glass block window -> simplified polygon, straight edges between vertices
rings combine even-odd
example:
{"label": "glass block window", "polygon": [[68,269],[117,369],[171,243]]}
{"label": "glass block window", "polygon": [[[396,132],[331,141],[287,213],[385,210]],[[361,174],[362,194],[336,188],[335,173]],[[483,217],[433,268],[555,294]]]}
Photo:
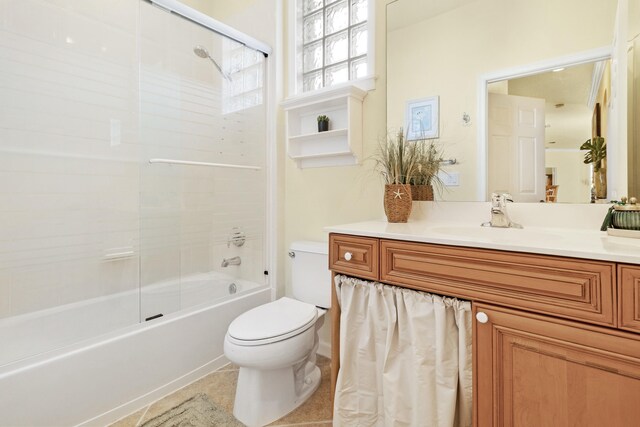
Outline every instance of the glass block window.
{"label": "glass block window", "polygon": [[302,89],[306,92],[367,76],[367,70],[368,33],[367,32],[368,0],[300,0],[302,4]]}
{"label": "glass block window", "polygon": [[263,104],[264,81],[263,81],[265,62],[262,53],[226,38],[223,41],[223,53],[222,62],[226,77],[222,76],[222,114],[227,114],[243,110]]}

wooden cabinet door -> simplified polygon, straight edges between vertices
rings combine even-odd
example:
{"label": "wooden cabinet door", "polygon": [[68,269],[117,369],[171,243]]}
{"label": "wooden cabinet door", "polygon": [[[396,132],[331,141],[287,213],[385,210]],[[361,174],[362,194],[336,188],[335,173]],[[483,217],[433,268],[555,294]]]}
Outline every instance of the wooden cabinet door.
{"label": "wooden cabinet door", "polygon": [[619,298],[619,324],[620,328],[636,332],[640,332],[640,268],[636,265],[628,265],[620,264],[618,267],[618,276],[619,288],[618,292]]}
{"label": "wooden cabinet door", "polygon": [[474,414],[474,425],[482,427],[489,426],[581,426],[606,427],[640,425],[640,342],[636,335],[549,317],[481,304],[474,304]]}

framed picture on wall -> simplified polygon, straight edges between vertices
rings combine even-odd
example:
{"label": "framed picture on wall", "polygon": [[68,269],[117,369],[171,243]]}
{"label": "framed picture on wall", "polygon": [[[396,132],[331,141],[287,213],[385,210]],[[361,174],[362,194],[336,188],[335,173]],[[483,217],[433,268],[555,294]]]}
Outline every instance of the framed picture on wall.
{"label": "framed picture on wall", "polygon": [[430,139],[439,137],[439,96],[433,96],[431,97],[407,101],[405,118],[406,122],[406,128],[407,132],[406,136],[406,140]]}

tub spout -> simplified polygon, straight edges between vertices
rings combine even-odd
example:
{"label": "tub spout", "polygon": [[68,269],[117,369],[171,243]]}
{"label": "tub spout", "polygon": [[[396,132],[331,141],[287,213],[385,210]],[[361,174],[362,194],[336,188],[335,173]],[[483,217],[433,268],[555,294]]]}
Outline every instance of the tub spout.
{"label": "tub spout", "polygon": [[241,263],[241,258],[238,256],[234,256],[236,257],[228,258],[223,258],[222,264],[221,265],[222,267],[226,267],[230,265],[240,265]]}

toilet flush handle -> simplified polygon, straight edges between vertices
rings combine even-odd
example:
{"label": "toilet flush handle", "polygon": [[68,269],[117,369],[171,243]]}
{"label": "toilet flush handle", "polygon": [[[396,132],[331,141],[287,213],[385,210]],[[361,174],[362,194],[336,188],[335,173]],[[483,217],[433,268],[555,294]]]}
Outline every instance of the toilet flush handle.
{"label": "toilet flush handle", "polygon": [[350,252],[345,252],[344,257],[344,258],[346,261],[350,261],[352,258],[352,253]]}

